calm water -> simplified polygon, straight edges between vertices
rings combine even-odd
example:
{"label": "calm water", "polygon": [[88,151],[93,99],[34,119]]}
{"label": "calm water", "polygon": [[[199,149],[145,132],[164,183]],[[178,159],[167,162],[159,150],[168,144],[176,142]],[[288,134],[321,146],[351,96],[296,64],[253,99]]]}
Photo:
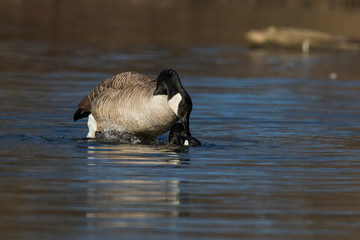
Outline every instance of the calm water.
{"label": "calm water", "polygon": [[[350,52],[316,52],[304,55],[296,51],[291,52],[262,50],[250,51],[243,45],[225,44],[219,40],[204,44],[170,41],[165,44],[156,44],[152,40],[118,44],[80,44],[78,39],[72,42],[29,34],[21,24],[11,21],[1,23],[1,32],[6,34],[0,42],[0,239],[9,239],[357,239],[360,233],[360,54]],[[203,142],[203,146],[196,148],[168,147],[165,135],[158,138],[164,143],[157,145],[132,145],[88,141],[83,138],[87,132],[86,121],[72,122],[72,116],[80,99],[102,80],[122,71],[136,71],[155,75],[167,66],[177,70],[194,103],[191,124],[192,134]],[[32,24],[33,16],[21,15]]]}

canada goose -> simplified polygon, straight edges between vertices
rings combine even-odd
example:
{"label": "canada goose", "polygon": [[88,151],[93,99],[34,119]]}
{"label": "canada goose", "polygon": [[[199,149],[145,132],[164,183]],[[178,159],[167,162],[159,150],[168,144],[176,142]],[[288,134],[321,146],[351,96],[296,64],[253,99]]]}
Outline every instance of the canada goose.
{"label": "canada goose", "polygon": [[173,145],[186,146],[201,146],[201,142],[187,133],[183,125],[179,123],[175,123],[171,129],[168,137],[168,141],[170,145],[175,144]]}
{"label": "canada goose", "polygon": [[179,119],[181,120],[185,133],[191,136],[189,128],[189,119],[192,109],[192,102],[190,96],[183,87],[180,81],[178,74],[173,69],[166,69],[161,72],[158,77],[150,77],[139,73],[129,72],[120,73],[111,78],[105,80],[97,86],[81,100],[74,115],[74,121],[88,116],[88,123],[89,131],[87,137],[92,138],[96,137],[96,132],[103,131],[109,131],[128,132],[139,138],[157,137],[168,131],[175,123]]}

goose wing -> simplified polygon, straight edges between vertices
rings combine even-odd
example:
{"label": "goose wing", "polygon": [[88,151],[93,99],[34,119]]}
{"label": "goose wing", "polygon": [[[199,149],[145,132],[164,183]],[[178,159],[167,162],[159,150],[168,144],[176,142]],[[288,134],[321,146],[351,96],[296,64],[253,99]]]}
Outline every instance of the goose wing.
{"label": "goose wing", "polygon": [[125,72],[116,75],[112,77],[105,80],[94,88],[90,93],[83,97],[83,98],[78,105],[78,108],[74,115],[74,121],[79,119],[84,118],[91,114],[91,105],[94,99],[95,99],[101,95],[105,92],[110,91],[121,91],[124,89],[131,87],[137,87],[142,88],[144,87],[155,86],[156,82],[156,78],[144,75],[139,73],[129,72]]}

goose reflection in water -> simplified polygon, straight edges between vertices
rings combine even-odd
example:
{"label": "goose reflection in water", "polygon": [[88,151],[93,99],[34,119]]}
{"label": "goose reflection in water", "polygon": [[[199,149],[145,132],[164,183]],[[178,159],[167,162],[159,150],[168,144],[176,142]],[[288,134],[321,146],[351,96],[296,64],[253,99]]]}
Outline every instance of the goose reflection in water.
{"label": "goose reflection in water", "polygon": [[[146,164],[169,165],[167,164],[176,165],[185,164],[190,160],[181,156],[182,153],[186,153],[189,149],[186,147],[170,147],[167,145],[148,145],[126,144],[106,144],[108,145],[94,146],[88,146],[88,160],[109,160],[110,162],[122,164]],[[95,164],[94,162],[90,162],[87,164]]]}
{"label": "goose reflection in water", "polygon": [[[162,219],[179,216],[179,212],[180,198],[182,203],[186,197],[181,197],[180,182],[178,178],[167,174],[169,167],[178,167],[182,164],[188,163],[189,159],[182,158],[182,154],[174,151],[181,151],[178,149],[172,149],[165,145],[152,146],[144,145],[130,145],[122,144],[114,145],[109,144],[98,146],[88,146],[88,166],[92,176],[87,188],[87,201],[92,211],[87,212],[86,216],[88,220],[87,224],[91,226],[114,227],[154,227],[158,226]],[[151,171],[146,168],[152,168]]]}

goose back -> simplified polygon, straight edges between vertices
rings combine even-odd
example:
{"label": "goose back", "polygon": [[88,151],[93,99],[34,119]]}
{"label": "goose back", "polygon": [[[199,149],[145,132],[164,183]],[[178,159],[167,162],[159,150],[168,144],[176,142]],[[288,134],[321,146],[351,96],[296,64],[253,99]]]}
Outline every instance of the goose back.
{"label": "goose back", "polygon": [[131,72],[125,72],[116,75],[112,77],[105,80],[95,87],[90,93],[83,97],[83,98],[78,105],[78,109],[82,110],[82,111],[91,113],[91,107],[92,103],[96,98],[102,94],[107,91],[114,90],[120,91],[129,87],[134,86],[145,88],[145,86],[149,86],[156,85],[156,78],[147,76],[139,73]]}

